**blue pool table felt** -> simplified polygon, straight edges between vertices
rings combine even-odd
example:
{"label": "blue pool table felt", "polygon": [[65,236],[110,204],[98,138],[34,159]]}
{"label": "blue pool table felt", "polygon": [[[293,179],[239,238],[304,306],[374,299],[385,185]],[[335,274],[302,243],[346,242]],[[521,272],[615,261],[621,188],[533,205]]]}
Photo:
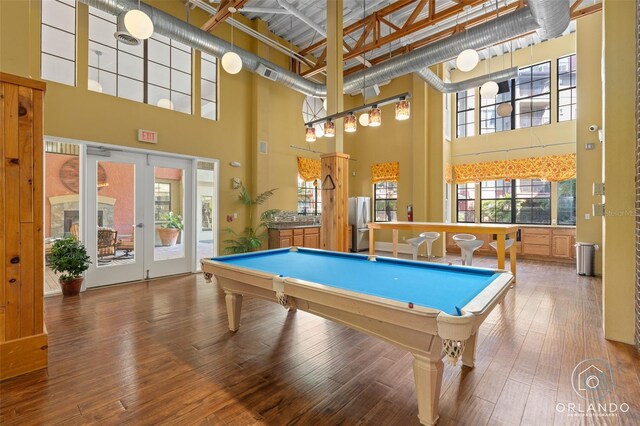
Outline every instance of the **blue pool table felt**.
{"label": "blue pool table felt", "polygon": [[243,255],[224,256],[211,259],[216,261],[286,277],[299,279],[351,291],[440,310],[451,315],[461,315],[460,310],[498,276],[494,271],[430,263],[409,261],[387,258],[378,258],[375,262],[369,261],[366,255],[350,255],[339,253],[300,249],[296,252],[288,249],[277,249]]}

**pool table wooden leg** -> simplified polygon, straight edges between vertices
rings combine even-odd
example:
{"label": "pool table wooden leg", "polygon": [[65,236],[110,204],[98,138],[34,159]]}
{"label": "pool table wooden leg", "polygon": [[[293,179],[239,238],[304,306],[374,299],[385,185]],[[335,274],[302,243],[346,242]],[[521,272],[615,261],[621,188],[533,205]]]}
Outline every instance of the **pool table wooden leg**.
{"label": "pool table wooden leg", "polygon": [[443,363],[441,359],[433,361],[426,357],[414,353],[413,367],[417,398],[418,402],[418,416],[422,425],[435,425],[439,419],[438,408],[443,372]]}
{"label": "pool table wooden leg", "polygon": [[229,292],[225,292],[225,299],[228,318],[229,327],[230,331],[234,332],[238,330],[240,323],[241,310],[243,295]]}
{"label": "pool table wooden leg", "polygon": [[475,357],[477,344],[476,340],[477,336],[477,332],[471,335],[466,341],[465,348],[462,354],[462,362],[464,366],[471,367],[473,368],[475,365]]}

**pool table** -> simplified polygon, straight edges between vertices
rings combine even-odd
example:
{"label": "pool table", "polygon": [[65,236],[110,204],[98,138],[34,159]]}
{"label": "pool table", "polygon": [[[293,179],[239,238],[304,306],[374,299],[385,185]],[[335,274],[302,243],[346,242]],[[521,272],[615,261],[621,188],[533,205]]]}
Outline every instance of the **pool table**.
{"label": "pool table", "polygon": [[337,322],[379,338],[410,351],[414,356],[413,366],[418,404],[418,416],[421,424],[432,425],[438,421],[438,406],[443,370],[443,356],[455,365],[460,357],[464,365],[473,367],[476,347],[476,335],[479,327],[490,312],[502,299],[512,284],[513,276],[507,271],[403,260],[384,257],[342,253],[295,247],[219,257],[202,260],[203,271],[208,281],[213,275],[225,296],[230,331],[239,330],[242,298],[246,295],[274,301],[291,310],[300,309]]}

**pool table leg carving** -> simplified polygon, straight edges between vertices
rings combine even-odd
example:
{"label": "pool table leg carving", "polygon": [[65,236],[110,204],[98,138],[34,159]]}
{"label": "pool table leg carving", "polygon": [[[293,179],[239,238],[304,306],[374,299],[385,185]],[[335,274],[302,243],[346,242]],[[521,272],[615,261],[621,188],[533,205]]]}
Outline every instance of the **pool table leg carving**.
{"label": "pool table leg carving", "polygon": [[418,402],[418,416],[422,425],[435,425],[438,420],[438,406],[444,366],[441,359],[433,361],[426,357],[414,353],[413,367],[417,398]]}
{"label": "pool table leg carving", "polygon": [[241,310],[243,295],[229,292],[225,292],[225,299],[228,318],[229,326],[230,331],[234,332],[238,330],[240,323]]}
{"label": "pool table leg carving", "polygon": [[466,342],[465,348],[462,354],[462,365],[473,368],[475,365],[475,358],[476,350],[477,342],[476,344],[477,333],[470,335]]}

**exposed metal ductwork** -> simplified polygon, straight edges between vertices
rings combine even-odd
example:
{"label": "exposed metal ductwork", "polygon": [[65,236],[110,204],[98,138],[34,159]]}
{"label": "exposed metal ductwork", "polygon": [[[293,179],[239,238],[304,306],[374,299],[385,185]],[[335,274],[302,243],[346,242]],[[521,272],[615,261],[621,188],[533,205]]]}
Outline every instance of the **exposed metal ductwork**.
{"label": "exposed metal ductwork", "polygon": [[498,82],[503,81],[517,77],[518,71],[517,67],[507,69],[487,74],[455,83],[448,83],[444,82],[434,73],[428,68],[424,68],[416,72],[427,83],[437,90],[443,93],[454,93],[460,91],[478,87],[483,83],[490,80]]}
{"label": "exposed metal ductwork", "polygon": [[[449,60],[465,49],[480,49],[540,28],[543,36],[549,38],[559,36],[569,24],[569,0],[529,0],[528,6],[444,39],[350,75],[344,79],[344,93],[359,92],[364,89],[365,74],[367,86],[379,84],[406,74],[423,70],[429,66]],[[230,43],[157,9],[143,3],[139,7],[153,20],[155,32],[220,58],[233,47]],[[326,86],[308,80],[252,53],[236,46],[232,48],[242,59],[244,68],[255,73],[260,65],[276,71],[278,75],[275,81],[301,93],[317,97],[326,97]],[[138,8],[138,2],[134,0],[78,0],[112,15],[118,15],[129,10]]]}

